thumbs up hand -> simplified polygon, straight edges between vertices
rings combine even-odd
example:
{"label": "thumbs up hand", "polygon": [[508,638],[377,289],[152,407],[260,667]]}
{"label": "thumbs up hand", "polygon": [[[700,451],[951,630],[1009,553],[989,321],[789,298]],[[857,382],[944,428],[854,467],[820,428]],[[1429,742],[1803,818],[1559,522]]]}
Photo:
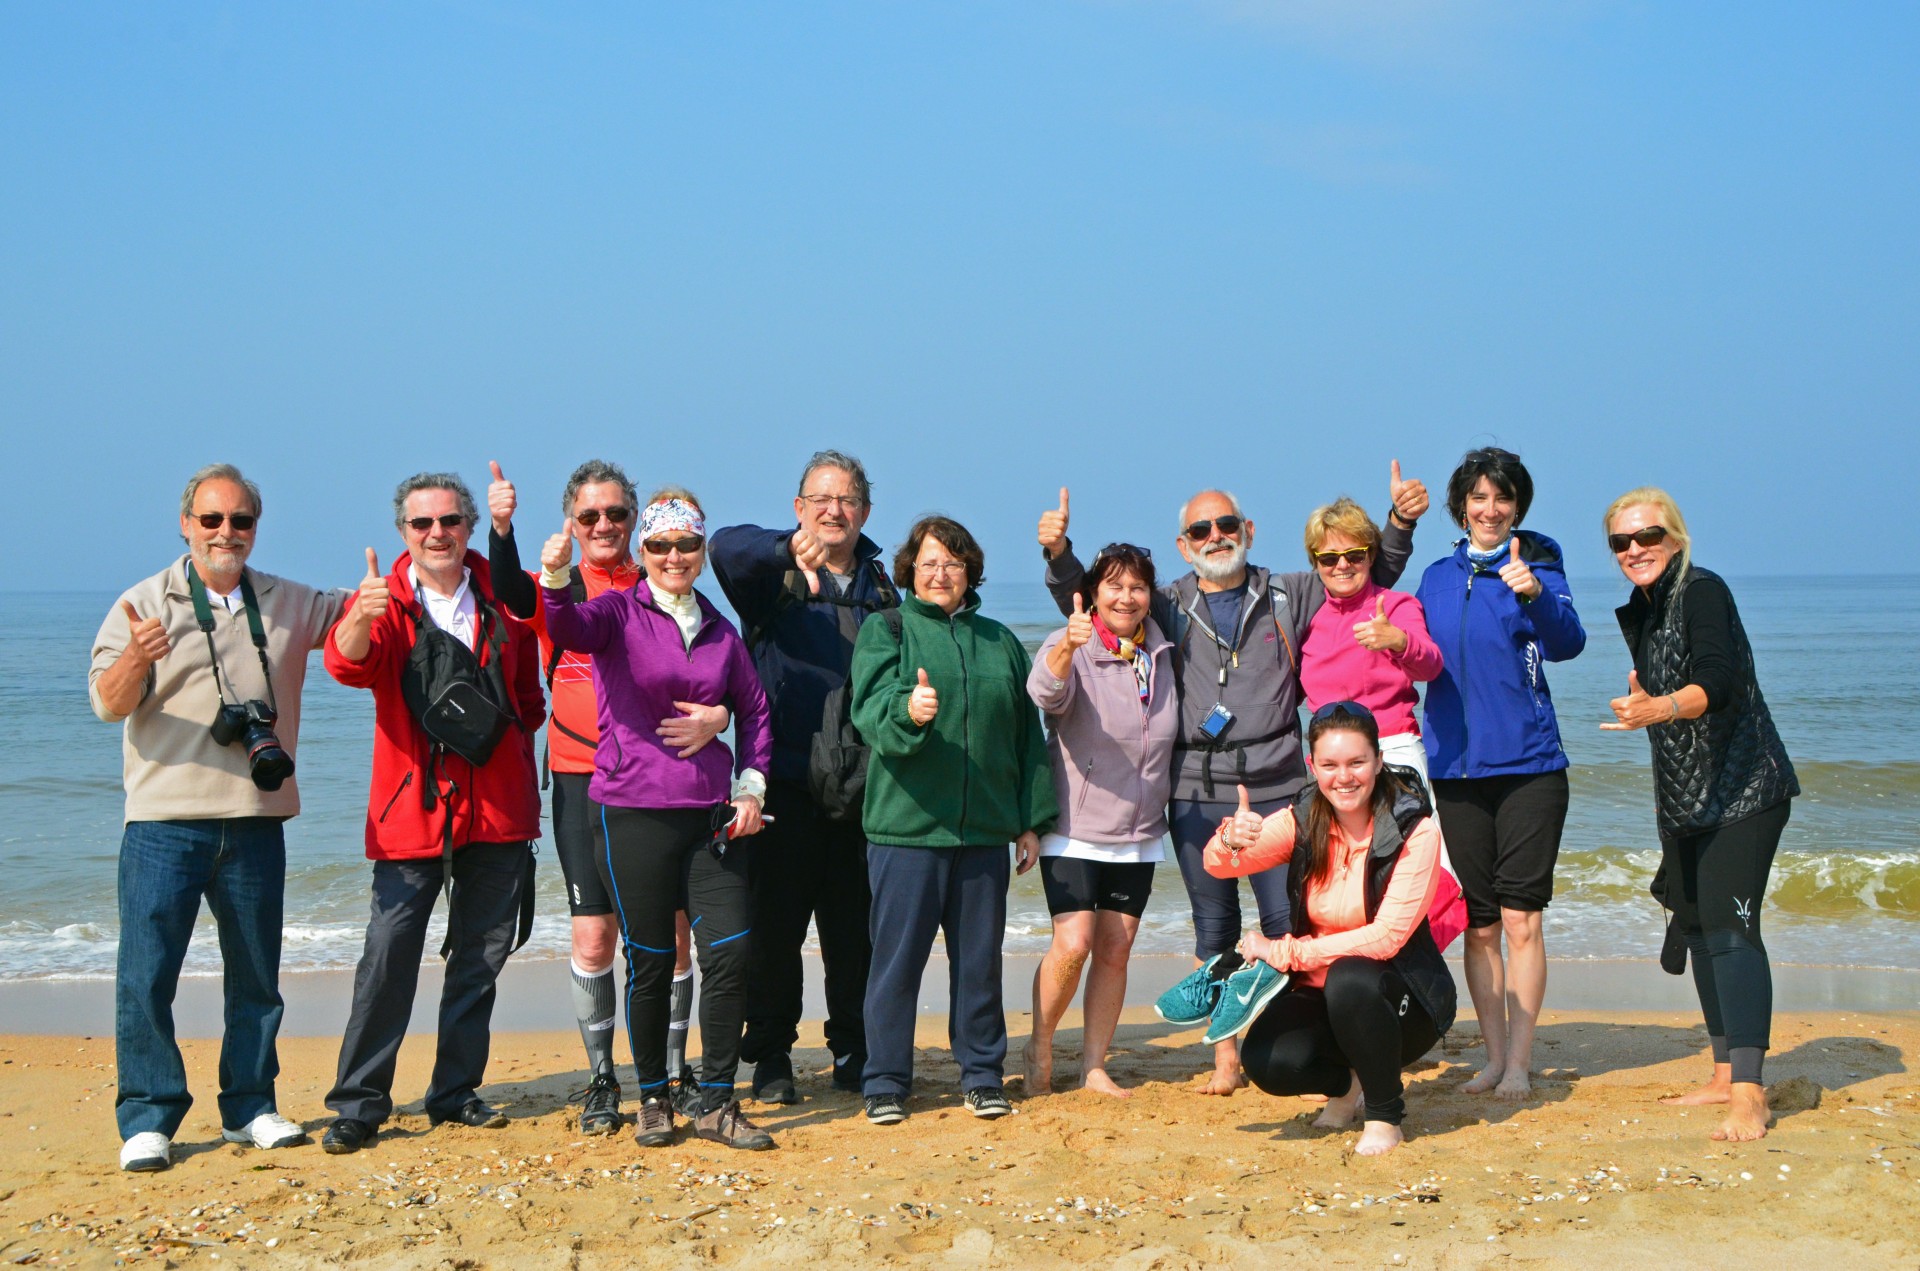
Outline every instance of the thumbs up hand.
{"label": "thumbs up hand", "polygon": [[1599,728],[1609,731],[1630,731],[1640,729],[1652,724],[1668,722],[1679,717],[1677,701],[1671,694],[1656,698],[1648,695],[1641,686],[1636,671],[1630,671],[1628,695],[1610,700],[1610,706],[1616,717],[1616,722],[1601,723]]}
{"label": "thumbs up hand", "polygon": [[141,618],[130,602],[122,600],[121,605],[130,625],[130,639],[123,656],[131,656],[148,666],[158,662],[170,652],[170,641],[163,623],[157,618]]}
{"label": "thumbs up hand", "polygon": [[820,595],[819,570],[826,567],[828,562],[828,551],[812,531],[802,525],[792,536],[789,543],[790,551],[796,566],[801,570],[807,581],[810,593]]}
{"label": "thumbs up hand", "polygon": [[1392,512],[1406,527],[1411,528],[1428,509],[1430,502],[1428,493],[1423,482],[1417,479],[1408,480],[1403,479],[1399,461],[1393,458],[1390,469],[1390,498],[1392,505]]}
{"label": "thumbs up hand", "polygon": [[937,691],[931,686],[925,668],[919,668],[917,675],[917,683],[910,695],[907,708],[909,717],[917,726],[924,727],[936,717],[939,707]]}
{"label": "thumbs up hand", "polygon": [[1406,633],[1391,622],[1386,615],[1383,595],[1377,597],[1375,613],[1370,619],[1355,624],[1353,630],[1355,639],[1362,647],[1375,651],[1397,652],[1406,649],[1408,642]]}
{"label": "thumbs up hand", "polygon": [[1265,818],[1251,808],[1250,797],[1245,784],[1237,786],[1238,794],[1238,805],[1233,815],[1222,820],[1218,835],[1222,842],[1231,851],[1236,852],[1255,846],[1264,828]]}
{"label": "thumbs up hand", "polygon": [[1059,492],[1058,508],[1043,513],[1038,521],[1038,541],[1050,559],[1059,555],[1066,543],[1069,520],[1069,493],[1067,487],[1062,486]]}
{"label": "thumbs up hand", "polygon": [[490,461],[491,481],[486,495],[494,533],[504,537],[511,532],[512,519],[517,505],[516,488],[505,478],[500,464],[496,461]]}
{"label": "thumbs up hand", "polygon": [[1537,577],[1521,557],[1521,542],[1516,531],[1510,540],[1510,561],[1499,569],[1499,577],[1517,596],[1530,599],[1540,594],[1543,589]]}
{"label": "thumbs up hand", "polygon": [[368,623],[387,612],[391,602],[389,585],[386,578],[380,570],[376,551],[370,547],[365,550],[367,572],[359,586],[356,610]]}
{"label": "thumbs up hand", "polygon": [[571,565],[573,550],[573,536],[570,524],[564,522],[562,530],[549,538],[543,546],[540,558],[544,574],[548,576],[564,575]]}
{"label": "thumbs up hand", "polygon": [[1074,609],[1066,628],[1061,643],[1073,651],[1085,645],[1093,638],[1092,617],[1086,613],[1084,599],[1077,593],[1074,598]]}

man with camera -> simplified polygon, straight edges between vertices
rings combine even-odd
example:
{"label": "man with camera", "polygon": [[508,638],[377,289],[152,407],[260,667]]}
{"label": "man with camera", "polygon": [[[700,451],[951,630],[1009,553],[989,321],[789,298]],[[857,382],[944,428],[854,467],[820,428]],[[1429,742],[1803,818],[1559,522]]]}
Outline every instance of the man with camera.
{"label": "man with camera", "polygon": [[225,1140],[280,1149],[309,1141],[303,1129],[276,1111],[277,1033],[284,1009],[278,986],[285,868],[284,822],[300,811],[294,764],[306,660],[341,613],[343,598],[247,568],[263,506],[258,488],[231,465],[215,463],[192,474],[182,495],[179,526],[188,554],[122,594],[96,635],[89,674],[90,705],[101,720],[124,723],[125,823],[118,870],[120,936],[116,980],[117,1119],[122,1140],[121,1169],[152,1172],[171,1165],[171,1144],[192,1102],[174,1029],[172,1002],[203,895],[215,917],[224,964],[226,1001],[218,1101]]}
{"label": "man with camera", "polygon": [[329,1105],[336,1114],[321,1143],[329,1154],[349,1154],[373,1142],[393,1108],[391,1088],[417,985],[428,922],[440,891],[449,895],[437,1053],[424,1105],[430,1121],[496,1129],[506,1118],[477,1094],[487,1064],[496,980],[510,952],[525,940],[532,917],[533,841],[541,833],[532,737],[545,719],[537,644],[530,629],[497,606],[486,558],[467,549],[477,512],[467,486],[451,473],[420,473],[402,482],[394,495],[395,521],[408,550],[383,577],[374,548],[367,548],[367,574],[325,643],[325,667],[340,683],[374,692],[376,733],[365,845],[373,865],[372,910]]}

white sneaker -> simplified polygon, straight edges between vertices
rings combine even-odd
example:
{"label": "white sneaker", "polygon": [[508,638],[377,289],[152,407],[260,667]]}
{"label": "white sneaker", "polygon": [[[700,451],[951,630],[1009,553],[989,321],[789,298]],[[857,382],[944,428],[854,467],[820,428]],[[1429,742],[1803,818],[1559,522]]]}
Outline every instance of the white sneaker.
{"label": "white sneaker", "polygon": [[223,1138],[228,1142],[249,1144],[260,1149],[274,1149],[306,1144],[312,1140],[302,1127],[273,1111],[258,1115],[242,1129],[223,1129]]}
{"label": "white sneaker", "polygon": [[138,1133],[123,1142],[119,1159],[120,1168],[124,1171],[137,1172],[152,1172],[168,1169],[171,1164],[170,1153],[171,1141],[168,1135],[152,1131]]}

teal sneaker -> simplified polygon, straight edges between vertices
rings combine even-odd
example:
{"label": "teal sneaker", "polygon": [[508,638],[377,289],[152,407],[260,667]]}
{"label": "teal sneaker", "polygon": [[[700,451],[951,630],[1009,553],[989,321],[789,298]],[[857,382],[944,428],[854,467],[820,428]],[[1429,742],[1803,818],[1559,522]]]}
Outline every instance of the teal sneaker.
{"label": "teal sneaker", "polygon": [[1155,1011],[1164,1020],[1177,1026],[1192,1026],[1208,1019],[1219,1001],[1223,987],[1229,974],[1240,966],[1242,961],[1237,952],[1229,951],[1209,959],[1161,995],[1154,1004]]}
{"label": "teal sneaker", "polygon": [[1276,970],[1263,959],[1244,963],[1226,979],[1203,1040],[1207,1045],[1242,1035],[1265,1008],[1287,985],[1289,976]]}

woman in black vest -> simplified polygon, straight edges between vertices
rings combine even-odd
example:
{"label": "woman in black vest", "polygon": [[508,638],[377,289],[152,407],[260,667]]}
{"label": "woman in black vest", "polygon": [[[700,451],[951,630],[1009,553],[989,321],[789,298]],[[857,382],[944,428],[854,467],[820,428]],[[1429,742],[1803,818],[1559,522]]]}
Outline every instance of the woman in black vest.
{"label": "woman in black vest", "polygon": [[1662,965],[1677,975],[1688,952],[1713,1051],[1713,1077],[1702,1089],[1664,1101],[1681,1106],[1728,1104],[1728,1116],[1712,1136],[1715,1140],[1748,1141],[1766,1135],[1769,1116],[1762,1080],[1762,1061],[1770,1041],[1772,990],[1769,964],[1761,934],[1761,906],[1773,858],[1799,786],[1756,680],[1754,658],[1731,595],[1719,576],[1692,566],[1686,524],[1672,498],[1660,488],[1631,490],[1614,501],[1603,518],[1609,546],[1635,592],[1616,613],[1634,661],[1627,695],[1610,702],[1617,721],[1600,725],[1605,730],[1649,730],[1662,861],[1652,892],[1672,914]]}
{"label": "woman in black vest", "polygon": [[1404,1141],[1400,1126],[1405,1109],[1401,1071],[1449,1030],[1456,1014],[1455,986],[1426,921],[1439,876],[1440,832],[1416,773],[1383,766],[1376,722],[1369,710],[1355,702],[1333,702],[1314,712],[1306,737],[1315,785],[1295,807],[1263,818],[1243,801],[1205,849],[1206,869],[1216,877],[1235,877],[1285,863],[1293,934],[1272,940],[1254,930],[1243,937],[1239,952],[1292,975],[1285,991],[1255,1019],[1240,1046],[1245,1073],[1261,1090],[1278,1095],[1324,1094],[1329,1102],[1315,1125],[1343,1130],[1364,1107],[1364,1130],[1355,1150],[1361,1155],[1382,1155]]}

